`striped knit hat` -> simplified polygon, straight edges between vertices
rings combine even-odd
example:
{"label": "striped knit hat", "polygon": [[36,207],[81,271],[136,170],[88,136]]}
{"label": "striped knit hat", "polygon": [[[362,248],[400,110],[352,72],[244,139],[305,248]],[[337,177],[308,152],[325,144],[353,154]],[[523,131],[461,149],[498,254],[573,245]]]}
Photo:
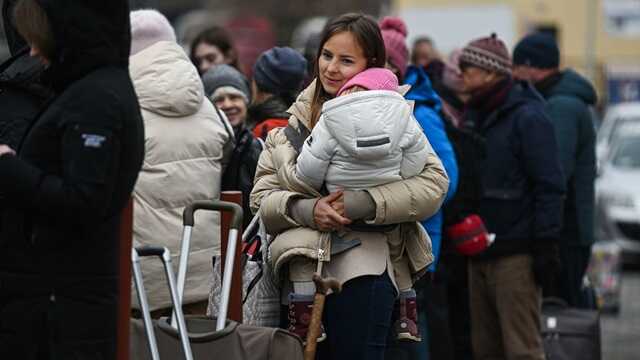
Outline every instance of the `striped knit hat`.
{"label": "striped knit hat", "polygon": [[460,57],[460,61],[461,67],[468,66],[475,66],[486,70],[503,74],[510,75],[512,64],[508,49],[502,40],[500,40],[494,32],[490,37],[486,37],[475,40],[471,42],[464,48]]}

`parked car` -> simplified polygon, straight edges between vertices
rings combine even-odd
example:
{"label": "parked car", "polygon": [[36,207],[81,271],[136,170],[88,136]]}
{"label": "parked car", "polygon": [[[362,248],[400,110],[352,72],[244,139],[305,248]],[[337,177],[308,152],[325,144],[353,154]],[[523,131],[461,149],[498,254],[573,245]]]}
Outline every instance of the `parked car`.
{"label": "parked car", "polygon": [[621,246],[623,261],[640,263],[640,226],[640,126],[639,123],[638,132],[630,131],[623,134],[616,140],[616,144],[612,146],[608,156],[603,162],[596,183],[596,199],[598,232],[602,239],[608,239],[616,241]]}
{"label": "parked car", "polygon": [[640,102],[635,102],[631,103],[624,103],[612,106],[608,108],[606,114],[598,131],[596,149],[598,162],[599,166],[605,158],[606,159],[609,151],[612,144],[615,144],[618,137],[628,131],[628,127],[633,127],[640,123]]}

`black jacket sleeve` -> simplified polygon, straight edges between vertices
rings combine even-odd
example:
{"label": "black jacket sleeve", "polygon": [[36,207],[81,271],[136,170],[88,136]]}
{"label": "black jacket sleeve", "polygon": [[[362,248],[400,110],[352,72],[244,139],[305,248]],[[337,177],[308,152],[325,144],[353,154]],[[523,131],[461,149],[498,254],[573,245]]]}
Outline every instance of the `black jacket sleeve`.
{"label": "black jacket sleeve", "polygon": [[[35,166],[15,156],[0,156],[0,187],[6,195],[6,204],[60,221],[72,223],[84,223],[96,221],[106,217],[115,183],[117,164],[120,154],[120,146],[117,135],[116,120],[111,124],[104,122],[86,121],[97,117],[88,116],[65,122],[62,128],[61,141],[58,148],[49,149],[60,152],[60,174],[47,173]],[[103,118],[109,114],[102,114]]]}
{"label": "black jacket sleeve", "polygon": [[531,107],[527,111],[523,111],[519,123],[519,130],[522,141],[522,146],[521,150],[523,154],[524,169],[529,179],[534,196],[534,240],[559,240],[562,224],[562,218],[565,184],[558,155],[557,144],[552,123],[543,112]]}

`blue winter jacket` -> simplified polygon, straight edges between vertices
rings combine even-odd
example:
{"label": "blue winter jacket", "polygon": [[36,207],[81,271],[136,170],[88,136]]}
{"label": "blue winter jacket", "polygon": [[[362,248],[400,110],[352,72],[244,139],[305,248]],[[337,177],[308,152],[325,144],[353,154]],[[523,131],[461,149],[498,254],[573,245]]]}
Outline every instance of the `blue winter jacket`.
{"label": "blue winter jacket", "polygon": [[[433,89],[430,80],[422,67],[409,66],[405,78],[405,84],[411,85],[411,89],[405,96],[407,100],[415,101],[414,114],[435,152],[441,160],[449,178],[449,187],[445,202],[454,196],[458,182],[458,168],[453,148],[446,134],[443,121],[440,116],[441,104],[440,99]],[[443,218],[442,208],[436,214],[422,222],[422,224],[431,238],[435,260],[428,271],[435,271],[439,257],[441,245]]]}

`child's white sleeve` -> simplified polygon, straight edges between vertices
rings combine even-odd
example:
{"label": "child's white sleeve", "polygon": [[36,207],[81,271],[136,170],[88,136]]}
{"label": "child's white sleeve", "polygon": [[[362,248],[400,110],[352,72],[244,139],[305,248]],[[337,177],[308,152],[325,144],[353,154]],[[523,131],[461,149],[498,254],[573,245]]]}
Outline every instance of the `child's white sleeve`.
{"label": "child's white sleeve", "polygon": [[296,172],[299,179],[310,185],[318,191],[324,182],[328,167],[335,151],[337,143],[326,127],[326,122],[321,120],[316,125],[310,135],[305,141],[297,160],[296,168]]}
{"label": "child's white sleeve", "polygon": [[400,169],[401,176],[405,179],[415,176],[421,173],[425,166],[429,155],[435,153],[422,128],[418,123],[413,116],[411,116],[401,145],[403,152]]}

